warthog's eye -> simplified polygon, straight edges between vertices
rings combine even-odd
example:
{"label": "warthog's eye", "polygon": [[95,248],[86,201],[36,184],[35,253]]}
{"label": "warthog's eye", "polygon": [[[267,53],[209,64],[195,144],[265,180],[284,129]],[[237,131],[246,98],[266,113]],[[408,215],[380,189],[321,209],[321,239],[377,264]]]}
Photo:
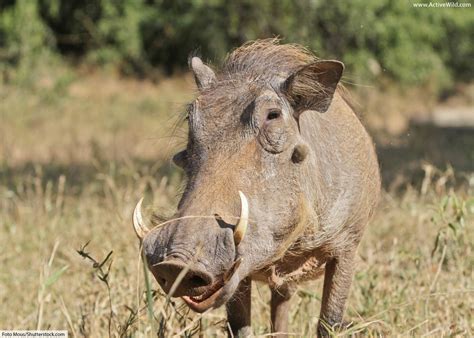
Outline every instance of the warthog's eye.
{"label": "warthog's eye", "polygon": [[188,151],[184,150],[178,153],[173,156],[173,161],[178,167],[185,168],[187,164],[187,152]]}
{"label": "warthog's eye", "polygon": [[281,114],[281,110],[277,109],[272,109],[268,111],[266,118],[267,121],[274,120],[280,118],[282,113]]}

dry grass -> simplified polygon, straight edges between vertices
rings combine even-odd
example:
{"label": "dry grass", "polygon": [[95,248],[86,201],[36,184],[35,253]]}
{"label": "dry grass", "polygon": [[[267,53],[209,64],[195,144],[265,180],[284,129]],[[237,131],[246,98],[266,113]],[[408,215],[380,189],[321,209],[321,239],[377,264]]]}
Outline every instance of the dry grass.
{"label": "dry grass", "polygon": [[[58,85],[58,79],[44,82],[32,89],[0,87],[0,248],[0,328],[31,329],[39,328],[68,329],[72,336],[155,336],[157,331],[165,337],[172,334],[188,336],[201,330],[204,336],[221,335],[225,329],[225,317],[222,309],[201,315],[192,314],[179,300],[167,300],[149,274],[145,274],[138,252],[138,244],[130,223],[131,210],[139,196],[145,195],[149,214],[157,208],[168,212],[175,206],[179,195],[181,174],[173,169],[167,160],[184,139],[172,137],[177,113],[192,93],[190,78],[166,80],[158,86],[100,75],[71,78],[65,85]],[[474,335],[474,206],[472,173],[458,174],[456,170],[440,171],[426,165],[424,179],[412,185],[408,179],[395,191],[384,192],[379,210],[368,228],[359,252],[359,263],[345,317],[354,323],[346,334],[359,332],[369,336],[391,335],[436,336]],[[302,285],[293,301],[290,330],[296,336],[314,336],[320,304],[321,281]],[[268,291],[264,285],[255,285],[253,292],[253,329],[256,336],[269,333]]]}

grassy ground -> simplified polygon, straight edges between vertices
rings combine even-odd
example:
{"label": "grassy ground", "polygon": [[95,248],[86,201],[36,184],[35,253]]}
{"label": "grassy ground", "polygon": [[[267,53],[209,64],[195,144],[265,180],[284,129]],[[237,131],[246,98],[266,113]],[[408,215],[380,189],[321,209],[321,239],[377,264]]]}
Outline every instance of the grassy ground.
{"label": "grassy ground", "polygon": [[[119,79],[108,75],[79,75],[66,72],[49,79],[45,77],[30,89],[4,85],[0,89],[0,252],[0,329],[68,329],[72,336],[154,336],[157,331],[164,336],[174,334],[188,336],[201,330],[203,336],[222,335],[226,326],[222,309],[201,316],[192,313],[179,301],[166,299],[151,278],[148,287],[138,251],[138,244],[130,222],[132,208],[139,197],[145,194],[148,214],[157,209],[170,213],[178,201],[182,175],[170,165],[168,159],[184,142],[184,132],[177,122],[186,100],[193,96],[191,77],[163,80],[159,85]],[[355,325],[346,333],[360,332],[366,335],[406,335],[423,336],[474,335],[474,180],[472,164],[472,130],[454,138],[448,133],[444,140],[441,131],[435,129],[436,137],[410,138],[387,136],[375,129],[386,187],[378,211],[368,228],[359,252],[359,263],[345,317]],[[301,286],[293,301],[290,330],[296,336],[314,336],[320,305],[321,280]],[[253,329],[256,336],[269,333],[269,293],[265,286],[256,284],[253,291]],[[383,119],[370,113],[365,117],[377,129]],[[445,160],[454,164],[446,167]]]}

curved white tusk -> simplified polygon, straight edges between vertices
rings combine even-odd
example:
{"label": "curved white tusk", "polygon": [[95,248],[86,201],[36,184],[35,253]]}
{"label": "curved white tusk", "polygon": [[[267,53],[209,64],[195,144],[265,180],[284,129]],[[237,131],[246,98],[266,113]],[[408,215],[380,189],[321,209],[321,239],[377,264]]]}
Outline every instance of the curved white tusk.
{"label": "curved white tusk", "polygon": [[149,229],[144,223],[141,211],[141,207],[143,200],[143,196],[138,202],[133,212],[133,217],[132,219],[135,232],[139,239],[142,240],[147,234],[150,230]]}
{"label": "curved white tusk", "polygon": [[239,194],[241,201],[241,210],[240,217],[239,221],[234,230],[234,242],[236,246],[238,246],[244,237],[247,229],[248,224],[249,212],[248,201],[245,195],[240,191],[239,190]]}

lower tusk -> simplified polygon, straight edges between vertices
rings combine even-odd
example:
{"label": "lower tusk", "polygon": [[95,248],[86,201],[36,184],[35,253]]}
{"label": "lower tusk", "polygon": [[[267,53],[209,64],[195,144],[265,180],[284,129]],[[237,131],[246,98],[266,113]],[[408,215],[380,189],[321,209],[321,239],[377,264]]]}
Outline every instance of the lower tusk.
{"label": "lower tusk", "polygon": [[134,229],[136,234],[140,240],[144,240],[143,239],[147,234],[150,230],[149,229],[144,223],[141,211],[141,207],[143,200],[143,196],[138,202],[133,212],[133,217],[132,217]]}
{"label": "lower tusk", "polygon": [[240,265],[243,259],[240,257],[236,259],[231,267],[224,275],[223,280],[224,284],[228,282],[232,277],[235,273]]}
{"label": "lower tusk", "polygon": [[240,244],[245,235],[248,225],[249,212],[248,201],[245,195],[240,191],[239,190],[239,194],[241,201],[241,210],[240,217],[239,221],[234,230],[234,242],[236,246]]}

